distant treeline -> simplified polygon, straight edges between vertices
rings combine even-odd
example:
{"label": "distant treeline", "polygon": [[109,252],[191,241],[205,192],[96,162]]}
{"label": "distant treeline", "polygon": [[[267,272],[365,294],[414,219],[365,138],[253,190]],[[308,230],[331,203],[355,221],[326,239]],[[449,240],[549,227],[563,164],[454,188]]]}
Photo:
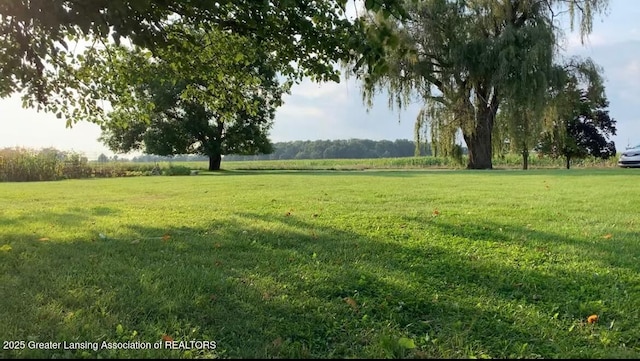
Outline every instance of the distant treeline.
{"label": "distant treeline", "polygon": [[146,155],[136,156],[130,159],[125,158],[120,160],[128,162],[164,162],[187,162],[204,161],[208,161],[208,157],[200,155],[185,155],[167,156],[163,156],[144,154]]}
{"label": "distant treeline", "polygon": [[[317,159],[363,159],[380,158],[411,157],[415,155],[415,144],[414,140],[398,139],[394,141],[386,140],[349,139],[347,140],[314,140],[282,142],[274,143],[274,150],[271,154],[251,155],[225,155],[224,160],[228,161],[261,160]],[[169,157],[146,154],[128,159],[117,159],[122,161],[143,162],[158,162],[171,161],[175,162],[188,161],[205,161],[209,159],[205,156],[199,155],[178,155]],[[432,156],[431,144],[421,144],[420,151],[420,156]],[[98,161],[112,161],[102,154]],[[463,154],[467,154],[467,148],[463,147]]]}
{"label": "distant treeline", "polygon": [[[316,159],[357,159],[403,157],[411,157],[415,155],[415,144],[413,140],[399,139],[394,141],[386,140],[377,141],[365,139],[349,139],[347,140],[315,140],[282,142],[274,143],[274,150],[272,154],[252,155],[224,155],[224,161],[260,160]],[[209,159],[205,156],[193,155],[178,155],[170,157],[151,155],[142,155],[131,158],[132,162],[189,161],[204,161]],[[423,144],[420,151],[420,155],[425,156],[431,155],[430,145]]]}
{"label": "distant treeline", "polygon": [[[412,140],[400,139],[393,141],[385,140],[377,141],[365,139],[350,139],[346,140],[327,140],[278,142],[274,144],[274,152],[270,154],[245,156],[237,155],[229,155],[225,156],[225,160],[229,161],[248,160],[275,160],[298,159],[355,159],[376,158],[399,157],[407,157],[414,156],[415,152],[415,144]],[[430,155],[430,153],[423,153],[423,155]]]}

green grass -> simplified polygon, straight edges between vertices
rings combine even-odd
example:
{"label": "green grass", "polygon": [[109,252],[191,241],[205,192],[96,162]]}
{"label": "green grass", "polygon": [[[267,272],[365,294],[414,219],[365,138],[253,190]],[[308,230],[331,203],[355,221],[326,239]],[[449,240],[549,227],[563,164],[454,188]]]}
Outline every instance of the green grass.
{"label": "green grass", "polygon": [[[18,345],[19,350],[0,350],[0,358],[147,358],[154,357],[289,358],[414,357],[435,358],[640,358],[640,233],[638,184],[640,173],[632,169],[577,169],[573,170],[495,171],[232,171],[188,177],[145,177],[0,184],[0,339],[6,347],[9,341],[68,342],[158,342],[165,334],[177,341],[216,341],[216,349],[166,350],[40,350]],[[594,325],[585,322],[592,313],[600,317]]]}
{"label": "green grass", "polygon": [[[461,164],[450,158],[425,156],[423,157],[383,158],[367,159],[320,159],[298,160],[271,160],[249,161],[236,161],[222,162],[222,168],[230,170],[355,170],[378,169],[458,169],[465,168],[467,163],[465,156]],[[532,169],[565,168],[564,159],[555,159],[544,157],[530,156],[529,167]],[[589,158],[572,161],[572,168],[590,167],[605,168],[616,167],[617,156],[605,161]],[[492,165],[497,169],[520,169],[522,165],[522,158],[517,155],[508,155],[503,158],[495,158]],[[195,169],[207,169],[207,162],[186,162]]]}
{"label": "green grass", "polygon": [[[467,160],[466,155],[461,163],[449,158],[423,156],[421,157],[379,158],[363,159],[314,159],[280,160],[232,161],[222,161],[221,168],[225,170],[356,170],[389,169],[461,169],[466,167]],[[605,160],[591,158],[572,160],[572,168],[616,168],[618,156]],[[556,159],[532,155],[529,160],[529,168],[536,169],[565,168],[565,159]],[[520,155],[514,154],[509,154],[503,157],[497,157],[493,159],[493,166],[497,169],[520,169],[522,165],[522,159]],[[165,169],[173,165],[183,166],[196,170],[208,170],[208,162],[204,161],[200,162],[158,162],[158,166]],[[107,168],[116,166],[133,168],[140,167],[151,167],[156,163],[117,162],[115,163],[92,163],[95,168]]]}

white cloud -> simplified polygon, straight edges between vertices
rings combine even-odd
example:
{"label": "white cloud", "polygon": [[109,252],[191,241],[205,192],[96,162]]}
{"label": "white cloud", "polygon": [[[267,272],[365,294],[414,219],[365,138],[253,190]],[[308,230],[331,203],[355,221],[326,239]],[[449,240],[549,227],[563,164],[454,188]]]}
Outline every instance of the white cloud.
{"label": "white cloud", "polygon": [[634,78],[636,84],[639,79],[640,81],[640,61],[639,59],[635,59],[631,61],[624,67],[625,74],[626,73],[630,78]]}
{"label": "white cloud", "polygon": [[579,33],[575,32],[571,32],[566,38],[562,44],[564,49],[568,53],[574,53],[583,49],[588,49],[602,46],[610,44],[604,34],[596,33],[590,35],[584,38],[584,44]]}
{"label": "white cloud", "polygon": [[605,73],[605,77],[609,79],[607,86],[625,95],[628,99],[637,98],[637,95],[640,91],[640,58],[635,59],[618,59],[616,66],[610,68],[609,72]]}
{"label": "white cloud", "polygon": [[280,116],[292,119],[304,119],[315,118],[315,120],[323,120],[326,116],[325,112],[320,107],[312,106],[305,106],[293,104],[289,104],[291,105],[281,107],[277,112],[276,117]]}
{"label": "white cloud", "polygon": [[344,80],[339,83],[332,82],[320,83],[313,82],[307,79],[299,84],[293,86],[291,90],[292,95],[301,97],[312,100],[323,98],[326,99],[331,99],[335,101],[345,102],[349,92],[349,84]]}

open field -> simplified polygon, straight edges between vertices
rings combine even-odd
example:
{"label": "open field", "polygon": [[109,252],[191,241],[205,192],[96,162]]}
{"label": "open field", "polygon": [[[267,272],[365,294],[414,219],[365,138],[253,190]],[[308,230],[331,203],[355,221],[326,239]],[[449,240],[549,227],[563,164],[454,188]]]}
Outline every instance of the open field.
{"label": "open field", "polygon": [[[465,168],[467,161],[465,157],[461,163],[451,158],[423,156],[421,157],[379,158],[361,159],[312,159],[278,160],[234,161],[222,161],[221,168],[225,170],[356,170],[379,169],[461,169]],[[592,158],[572,160],[572,168],[617,168],[617,157],[613,157],[607,160],[603,160]],[[549,169],[554,168],[561,169],[565,167],[565,160],[532,156],[529,165],[531,169]],[[522,165],[522,158],[518,155],[510,154],[502,158],[494,158],[493,163],[495,169],[520,169]],[[160,162],[158,166],[165,168],[172,164],[196,169],[207,170],[208,162],[202,162]],[[150,163],[124,163],[135,165],[153,165]],[[114,163],[107,163],[103,166],[109,166]]]}
{"label": "open field", "polygon": [[[640,358],[640,211],[638,189],[640,172],[630,169],[575,169],[571,170],[495,171],[414,170],[410,171],[230,171],[187,177],[139,177],[0,184],[0,322],[1,358],[93,358],[202,357],[241,358],[300,357],[333,358],[365,357],[494,358]],[[102,349],[102,341],[118,345],[140,342],[166,341],[216,341],[216,347],[170,350]],[[97,342],[98,350],[43,350],[28,342]],[[586,322],[590,315],[598,315],[598,322]]]}

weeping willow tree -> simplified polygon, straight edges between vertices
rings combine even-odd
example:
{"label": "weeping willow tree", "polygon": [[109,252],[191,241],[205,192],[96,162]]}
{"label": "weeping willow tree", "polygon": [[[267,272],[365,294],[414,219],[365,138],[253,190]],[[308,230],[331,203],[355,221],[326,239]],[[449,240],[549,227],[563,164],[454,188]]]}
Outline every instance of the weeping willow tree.
{"label": "weeping willow tree", "polygon": [[[443,107],[439,107],[432,109],[424,108],[420,110],[416,119],[414,130],[415,131],[414,138],[417,147],[420,144],[423,138],[426,142],[430,142],[432,155],[436,157],[461,157],[461,147],[456,144],[456,137],[457,129],[449,122],[444,121],[447,114],[440,115],[437,111],[442,111]],[[431,113],[427,112],[431,109]]]}
{"label": "weeping willow tree", "polygon": [[[530,150],[534,148],[539,139],[539,136],[542,128],[540,118],[535,115],[525,107],[517,106],[513,106],[514,110],[519,108],[521,112],[517,114],[513,111],[499,111],[496,117],[496,123],[494,126],[493,145],[494,154],[498,153],[502,156],[506,153],[519,153],[522,157],[522,169],[527,171],[529,163],[529,158]],[[508,107],[504,103],[503,108]],[[500,141],[504,142],[501,147]]]}
{"label": "weeping willow tree", "polygon": [[365,25],[373,29],[385,29],[394,35],[387,39],[384,65],[373,69],[362,69],[356,75],[363,81],[363,97],[370,107],[373,97],[382,90],[387,90],[393,107],[403,108],[417,96],[424,101],[424,107],[418,117],[416,129],[430,129],[431,140],[442,149],[452,149],[455,131],[460,130],[469,151],[468,169],[492,169],[493,142],[492,137],[496,116],[501,104],[513,104],[509,113],[529,109],[533,115],[541,109],[553,73],[559,30],[556,25],[556,17],[560,14],[569,14],[572,24],[578,19],[580,32],[583,37],[591,31],[593,15],[606,9],[607,0],[404,0],[404,7],[409,16],[401,19],[394,18],[371,12],[365,14]]}
{"label": "weeping willow tree", "polygon": [[[517,101],[506,99],[502,104],[500,109],[495,118],[495,122],[493,132],[493,150],[499,154],[510,153],[519,153],[522,157],[522,169],[527,171],[529,164],[529,159],[530,151],[534,149],[538,144],[545,129],[549,126],[548,117],[555,105],[551,90],[559,80],[553,79],[550,83],[547,92],[536,97],[527,98]],[[551,75],[561,76],[552,72]]]}

